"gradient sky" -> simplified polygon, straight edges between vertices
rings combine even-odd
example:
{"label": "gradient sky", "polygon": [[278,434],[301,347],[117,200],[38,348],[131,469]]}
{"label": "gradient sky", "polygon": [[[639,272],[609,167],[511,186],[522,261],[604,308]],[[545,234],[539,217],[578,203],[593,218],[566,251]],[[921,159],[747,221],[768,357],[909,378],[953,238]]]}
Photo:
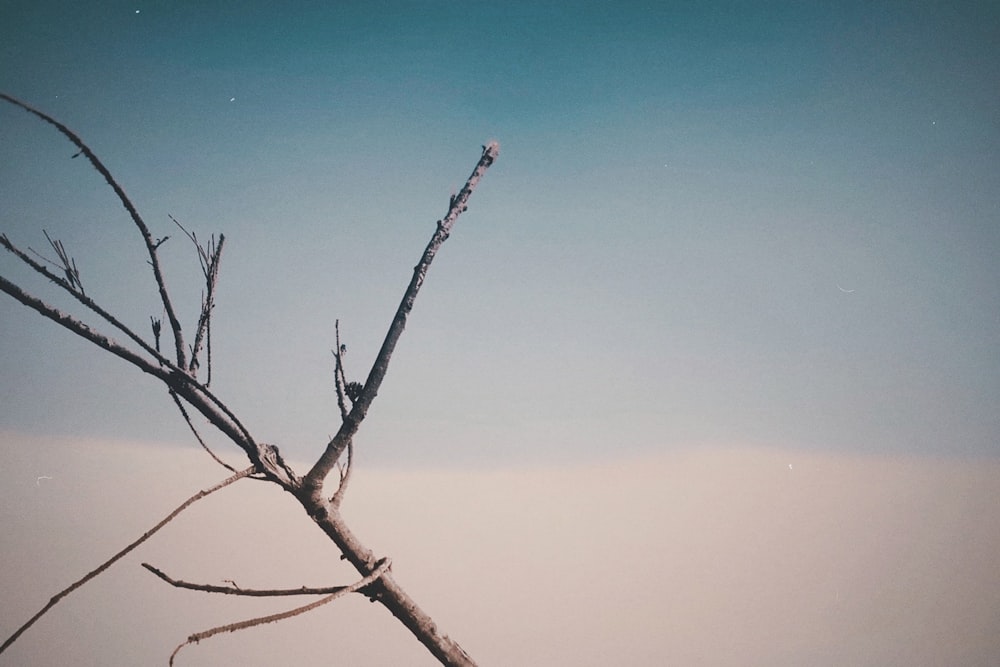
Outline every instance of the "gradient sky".
{"label": "gradient sky", "polygon": [[[366,374],[423,246],[489,139],[502,150],[435,262],[358,441],[359,468],[344,512],[373,550],[393,556],[397,579],[484,665],[608,664],[607,650],[631,664],[830,665],[997,664],[997,576],[1000,428],[1000,11],[995,3],[500,3],[203,3],[153,2],[59,3],[0,0],[0,89],[55,116],[79,133],[115,173],[163,244],[161,258],[186,327],[193,328],[200,292],[198,263],[167,214],[199,233],[227,235],[213,329],[213,387],[260,440],[277,443],[295,463],[314,459],[338,424],[330,354],[339,317],[351,379]],[[0,502],[2,630],[14,628],[57,591],[220,474],[197,448],[161,385],[0,295]],[[197,581],[231,578],[279,586],[351,581],[328,544],[278,489],[243,481],[192,509],[149,544],[69,599],[14,646],[11,664],[154,664],[190,632],[248,617],[248,607],[165,589],[137,567],[145,559]],[[46,230],[74,255],[88,293],[143,333],[160,310],[140,238],[106,184],[54,130],[12,106],[0,107],[0,233],[44,253]],[[185,649],[182,664],[325,664],[331,651],[356,664],[425,664],[429,656],[385,613],[360,599],[291,622]],[[81,310],[5,254],[0,274],[73,313]],[[211,438],[234,464],[239,453]]]}
{"label": "gradient sky", "polygon": [[[994,3],[631,3],[315,3],[292,10],[269,3],[5,3],[0,6],[0,86],[76,129],[112,169],[158,235],[172,235],[162,252],[175,297],[191,329],[199,296],[195,255],[166,216],[171,214],[204,237],[221,231],[227,238],[214,327],[214,388],[260,437],[303,459],[316,455],[337,426],[332,370],[333,321],[340,317],[350,375],[365,374],[421,249],[487,140],[498,139],[503,150],[434,266],[374,408],[359,437],[362,458],[379,465],[477,465],[609,458],[693,442],[755,442],[802,448],[969,456],[997,454],[1000,429],[1000,124],[1000,13]],[[43,228],[72,251],[89,293],[144,333],[159,308],[138,235],[100,177],[49,127],[8,105],[0,109],[0,228],[17,244],[44,250]],[[9,431],[188,442],[184,426],[160,387],[4,296],[0,305],[0,428]],[[8,257],[0,259],[2,274],[60,305],[67,302]]]}

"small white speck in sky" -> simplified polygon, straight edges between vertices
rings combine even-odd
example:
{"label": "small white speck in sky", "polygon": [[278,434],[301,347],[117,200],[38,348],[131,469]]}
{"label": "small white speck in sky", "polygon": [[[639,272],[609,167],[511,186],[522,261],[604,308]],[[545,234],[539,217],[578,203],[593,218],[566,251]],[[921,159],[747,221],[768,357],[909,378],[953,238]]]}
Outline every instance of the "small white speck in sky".
{"label": "small white speck in sky", "polygon": [[789,470],[792,470],[793,468],[793,466],[790,462],[788,465]]}
{"label": "small white speck in sky", "polygon": [[233,102],[234,102],[236,98],[234,97],[233,97],[228,101]]}
{"label": "small white speck in sky", "polygon": [[856,290],[852,289],[846,289],[837,284],[837,288],[842,292],[847,293],[852,293]]}
{"label": "small white speck in sky", "polygon": [[140,10],[135,10],[135,14],[139,14],[140,12]]}
{"label": "small white speck in sky", "polygon": [[45,480],[51,480],[54,478],[53,477],[45,475],[41,475],[43,476],[38,476],[36,479],[36,486],[40,486],[40,481],[44,479]]}

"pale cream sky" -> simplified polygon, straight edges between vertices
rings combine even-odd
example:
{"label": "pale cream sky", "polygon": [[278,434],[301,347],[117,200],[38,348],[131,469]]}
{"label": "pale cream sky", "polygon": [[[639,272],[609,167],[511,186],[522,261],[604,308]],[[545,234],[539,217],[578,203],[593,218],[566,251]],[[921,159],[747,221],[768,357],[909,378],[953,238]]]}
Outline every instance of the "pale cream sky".
{"label": "pale cream sky", "polygon": [[[737,445],[689,448],[669,455],[591,466],[475,472],[385,472],[362,465],[344,507],[359,533],[377,553],[393,556],[395,576],[482,665],[994,665],[999,660],[1000,576],[995,554],[1000,553],[1000,464],[994,462],[817,454]],[[174,646],[192,632],[290,606],[289,601],[238,600],[170,589],[138,567],[147,560],[180,578],[216,584],[229,578],[246,587],[325,585],[352,581],[335,552],[286,495],[261,483],[243,482],[194,506],[145,546],[50,612],[0,659],[0,664],[163,665]],[[3,616],[0,626],[5,636],[62,587],[142,532],[185,497],[223,475],[199,452],[124,443],[54,442],[6,435],[2,447],[9,455],[0,468]],[[373,665],[433,665],[433,659],[380,608],[356,597],[282,623],[210,639],[181,651],[178,665],[330,664]]]}

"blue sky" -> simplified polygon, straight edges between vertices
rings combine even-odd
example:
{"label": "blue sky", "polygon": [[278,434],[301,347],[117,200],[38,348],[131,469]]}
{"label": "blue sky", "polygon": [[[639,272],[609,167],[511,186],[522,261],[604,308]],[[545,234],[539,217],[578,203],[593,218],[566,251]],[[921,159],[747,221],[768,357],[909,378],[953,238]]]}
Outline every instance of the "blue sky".
{"label": "blue sky", "polygon": [[[340,318],[350,374],[366,374],[420,250],[488,139],[500,140],[502,151],[434,265],[382,390],[357,442],[372,465],[497,465],[609,458],[696,443],[755,443],[797,448],[968,456],[997,454],[1000,392],[1000,128],[998,124],[1000,13],[992,3],[673,3],[322,3],[290,9],[265,3],[104,3],[98,8],[58,3],[4,2],[0,7],[0,88],[52,114],[78,132],[112,169],[158,235],[173,235],[163,250],[170,282],[192,328],[199,295],[197,262],[166,216],[171,214],[204,237],[222,231],[227,237],[214,330],[214,388],[258,436],[303,459],[315,456],[338,425],[331,376],[334,319]],[[78,262],[87,291],[143,332],[159,309],[138,236],[100,178],[49,128],[7,105],[0,112],[0,229],[19,245],[44,249],[43,229],[63,240]],[[167,396],[156,384],[4,297],[0,308],[0,430],[35,433],[190,442]],[[56,303],[66,301],[4,256],[0,273]]]}

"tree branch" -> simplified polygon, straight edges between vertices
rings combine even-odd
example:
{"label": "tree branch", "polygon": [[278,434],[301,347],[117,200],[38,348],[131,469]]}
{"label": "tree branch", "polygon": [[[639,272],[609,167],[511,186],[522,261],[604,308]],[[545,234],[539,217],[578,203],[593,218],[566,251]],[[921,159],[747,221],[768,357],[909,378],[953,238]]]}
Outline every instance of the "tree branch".
{"label": "tree branch", "polygon": [[[74,291],[78,290],[81,294],[85,293],[75,261],[66,251],[62,242],[57,239],[53,240],[43,228],[43,233],[60,260],[62,269],[67,282]],[[51,264],[55,265],[55,263],[47,259],[45,260]]]}
{"label": "tree branch", "polygon": [[342,592],[350,586],[310,587],[303,586],[299,588],[285,589],[250,589],[231,586],[222,586],[207,584],[198,584],[172,578],[161,570],[147,563],[141,563],[143,567],[161,579],[174,587],[211,593],[216,593],[241,596],[258,597],[275,597],[305,595],[325,595]]}
{"label": "tree branch", "polygon": [[468,200],[480,180],[499,154],[499,144],[494,141],[483,147],[482,156],[459,194],[451,198],[447,215],[437,223],[437,227],[414,270],[413,274],[360,395],[338,431],[316,463],[302,479],[303,488],[317,498],[322,495],[322,484],[357,431],[378,391],[387,371],[390,358],[403,331],[418,292],[424,281],[428,270],[437,252],[448,236],[459,215],[466,210]]}
{"label": "tree branch", "polygon": [[193,503],[225,487],[254,472],[255,467],[249,467],[213,486],[203,490],[190,497],[162,520],[133,542],[79,580],[74,583],[51,598],[47,604],[8,638],[0,647],[1,654],[39,619],[60,601],[74,591],[106,570],[112,565],[151,537]]}
{"label": "tree branch", "polygon": [[385,575],[391,565],[391,561],[387,558],[383,558],[378,563],[376,568],[368,575],[353,584],[341,588],[332,594],[312,603],[291,610],[218,627],[192,635],[183,643],[176,647],[169,660],[169,665],[173,665],[177,653],[185,646],[224,632],[232,632],[286,619],[309,611],[353,592],[363,589]]}

